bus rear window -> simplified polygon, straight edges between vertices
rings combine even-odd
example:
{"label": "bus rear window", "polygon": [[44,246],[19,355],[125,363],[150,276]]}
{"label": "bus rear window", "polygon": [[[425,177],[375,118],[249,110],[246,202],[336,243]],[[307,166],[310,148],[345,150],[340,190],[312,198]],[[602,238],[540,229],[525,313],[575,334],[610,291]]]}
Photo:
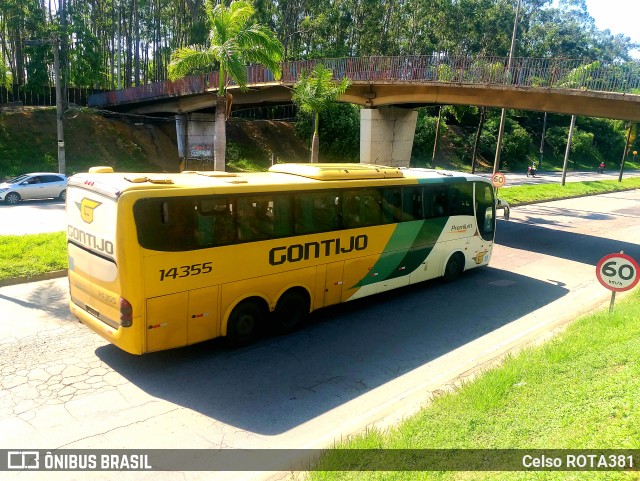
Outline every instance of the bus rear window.
{"label": "bus rear window", "polygon": [[195,205],[192,199],[187,197],[182,198],[178,197],[169,199],[141,199],[134,206],[134,215],[139,242],[141,246],[148,249],[164,251],[181,251],[193,249],[195,245]]}

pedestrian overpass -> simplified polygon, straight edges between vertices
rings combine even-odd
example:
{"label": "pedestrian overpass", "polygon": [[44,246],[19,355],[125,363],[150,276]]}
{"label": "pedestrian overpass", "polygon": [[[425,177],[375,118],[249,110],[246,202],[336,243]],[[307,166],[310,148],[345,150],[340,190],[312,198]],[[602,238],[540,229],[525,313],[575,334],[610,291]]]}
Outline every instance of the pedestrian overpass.
{"label": "pedestrian overpass", "polygon": [[[228,90],[232,97],[232,109],[291,104],[291,89],[303,71],[309,71],[319,63],[332,69],[335,79],[350,78],[351,86],[339,100],[364,106],[361,112],[361,161],[407,166],[410,158],[417,116],[413,108],[423,105],[468,105],[547,112],[635,121],[640,121],[640,63],[632,63],[604,65],[569,59],[513,58],[491,57],[454,56],[436,54],[428,56],[379,56],[286,62],[282,64],[282,77],[276,81],[270,71],[259,66],[249,66],[247,89],[243,91],[233,83]],[[212,152],[213,127],[212,123],[218,87],[218,71],[207,74],[191,76],[174,82],[166,81],[93,95],[88,102],[90,107],[144,115],[175,114],[180,158],[202,157]]]}

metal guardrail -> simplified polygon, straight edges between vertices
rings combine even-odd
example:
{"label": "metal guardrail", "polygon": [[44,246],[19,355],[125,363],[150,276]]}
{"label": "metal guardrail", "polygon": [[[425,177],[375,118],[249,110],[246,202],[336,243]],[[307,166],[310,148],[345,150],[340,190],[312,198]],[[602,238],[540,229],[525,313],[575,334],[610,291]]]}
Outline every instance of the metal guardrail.
{"label": "metal guardrail", "polygon": [[[296,83],[302,71],[309,71],[320,63],[331,69],[335,79],[348,78],[355,82],[399,82],[471,84],[486,85],[506,85],[525,88],[547,88],[622,93],[640,93],[640,62],[604,65],[598,61],[588,63],[583,60],[558,58],[513,58],[510,70],[507,57],[489,57],[455,56],[443,54],[424,56],[377,56],[350,58],[322,59],[287,62],[283,63],[281,82],[288,85]],[[89,99],[89,106],[103,106],[177,96],[200,94],[218,87],[218,71],[207,74],[191,76],[173,82],[167,81],[93,95]],[[273,83],[275,79],[272,72],[260,66],[247,66],[247,84],[256,86]]]}
{"label": "metal guardrail", "polygon": [[[46,87],[39,92],[35,92],[27,90],[23,90],[16,85],[12,85],[9,89],[0,86],[0,108],[7,107],[14,103],[19,102],[27,106],[56,106],[55,86]],[[87,105],[89,97],[103,91],[104,90],[89,88],[74,88],[66,88],[66,102],[80,105]]]}

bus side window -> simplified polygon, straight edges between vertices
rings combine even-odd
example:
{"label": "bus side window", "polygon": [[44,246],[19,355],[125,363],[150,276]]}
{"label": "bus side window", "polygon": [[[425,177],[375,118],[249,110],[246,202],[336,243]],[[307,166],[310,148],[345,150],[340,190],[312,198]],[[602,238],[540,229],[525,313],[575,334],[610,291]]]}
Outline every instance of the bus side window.
{"label": "bus side window", "polygon": [[357,191],[345,191],[343,194],[342,216],[343,226],[348,229],[357,227],[361,225],[360,200]]}
{"label": "bus side window", "polygon": [[237,209],[238,229],[238,239],[241,241],[249,241],[254,239],[255,217],[255,209],[252,202],[246,198],[241,198],[237,200],[238,211]]}
{"label": "bus side window", "polygon": [[274,198],[273,205],[273,231],[274,237],[285,237],[293,235],[293,231],[292,220],[293,222],[292,196],[288,195],[281,195]]}
{"label": "bus side window", "polygon": [[397,223],[403,220],[401,188],[390,188],[388,189],[384,189],[382,193],[382,224],[393,223]]}
{"label": "bus side window", "polygon": [[372,226],[381,224],[382,214],[382,200],[380,190],[373,190],[367,189],[360,192],[360,197],[361,201],[360,205],[361,221],[360,226]]}
{"label": "bus side window", "polygon": [[269,216],[269,202],[264,199],[252,197],[242,197],[237,200],[238,236],[239,241],[251,241],[264,239],[270,237],[269,231],[272,227],[272,221]]}
{"label": "bus side window", "polygon": [[257,238],[262,239],[273,237],[273,199],[259,198],[254,203],[255,209]]}
{"label": "bus side window", "polygon": [[470,183],[464,183],[460,184],[449,186],[449,215],[473,215],[473,206],[472,202],[473,194],[473,185]]}
{"label": "bus side window", "polygon": [[295,234],[306,234],[331,231],[339,229],[337,208],[339,197],[334,192],[312,192],[296,195],[295,200]]}
{"label": "bus side window", "polygon": [[402,189],[403,219],[405,221],[423,220],[423,195],[421,187],[407,187]]}
{"label": "bus side window", "polygon": [[212,199],[200,199],[196,205],[196,240],[199,247],[206,247],[231,243],[234,239],[233,205],[225,198],[214,198]]}
{"label": "bus side window", "polygon": [[436,218],[449,215],[448,202],[447,187],[442,185],[438,185],[436,186],[430,186],[425,189],[425,218]]}
{"label": "bus side window", "polygon": [[166,200],[166,209],[163,205],[163,211],[168,210],[167,222],[166,223],[167,230],[164,237],[160,242],[166,248],[162,250],[173,251],[189,250],[195,248],[195,204],[193,198],[171,198]]}
{"label": "bus side window", "polygon": [[296,196],[294,201],[295,205],[295,234],[307,234],[313,232],[313,216],[312,212],[313,208],[313,199],[310,194],[301,194]]}
{"label": "bus side window", "polygon": [[324,232],[336,230],[339,228],[338,222],[337,203],[337,194],[330,192],[326,192],[324,193],[318,194],[314,201],[313,215],[314,229],[315,232]]}

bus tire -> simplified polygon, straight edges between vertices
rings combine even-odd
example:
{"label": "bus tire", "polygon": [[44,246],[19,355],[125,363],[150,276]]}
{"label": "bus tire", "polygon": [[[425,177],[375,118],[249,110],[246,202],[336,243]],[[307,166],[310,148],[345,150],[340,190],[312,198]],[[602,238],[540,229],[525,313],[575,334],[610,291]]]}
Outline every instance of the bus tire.
{"label": "bus tire", "polygon": [[310,300],[307,292],[301,289],[293,289],[284,293],[280,298],[277,303],[273,313],[272,321],[275,331],[279,334],[283,334],[291,332],[295,330],[302,324],[309,312],[310,304]]}
{"label": "bus tire", "polygon": [[443,276],[444,281],[448,283],[453,281],[457,279],[464,270],[464,256],[459,252],[455,252],[449,259],[446,265]]}
{"label": "bus tire", "polygon": [[260,327],[264,318],[264,310],[258,303],[248,300],[240,303],[234,308],[229,317],[227,324],[226,342],[231,347],[241,347],[252,343],[256,338]]}

